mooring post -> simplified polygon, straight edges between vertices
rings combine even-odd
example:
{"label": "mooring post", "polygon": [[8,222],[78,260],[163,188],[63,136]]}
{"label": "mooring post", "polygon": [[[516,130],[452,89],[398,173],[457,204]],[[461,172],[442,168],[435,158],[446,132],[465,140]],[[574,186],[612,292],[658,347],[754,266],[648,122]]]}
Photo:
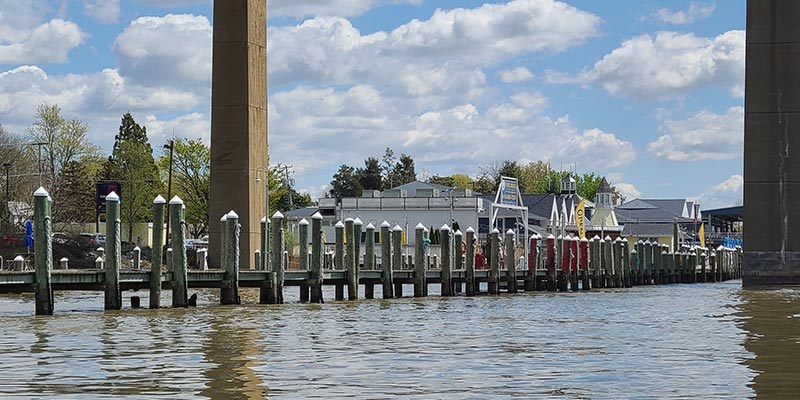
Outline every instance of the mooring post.
{"label": "mooring post", "polygon": [[317,211],[312,217],[311,230],[312,240],[311,273],[311,281],[312,279],[310,298],[311,303],[323,303],[322,286],[322,265],[323,261],[322,248],[322,215]]}
{"label": "mooring post", "polygon": [[35,315],[53,315],[54,309],[54,301],[51,280],[53,266],[52,245],[52,226],[49,196],[48,192],[41,186],[34,194],[34,228],[35,276],[36,283],[35,290]]}
{"label": "mooring post", "polygon": [[[335,226],[335,240],[334,265],[334,270],[346,271],[347,269],[344,260],[345,251],[344,246],[345,226],[342,221],[338,221]],[[338,301],[344,300],[344,285],[341,281],[336,283],[335,288],[335,300]]]}
{"label": "mooring post", "polygon": [[172,253],[173,255],[173,250],[171,247],[167,247],[166,250],[166,259],[165,257],[166,265],[166,270],[170,272],[173,270],[173,258]]}
{"label": "mooring post", "polygon": [[516,258],[516,252],[515,233],[511,228],[506,232],[505,239],[505,267],[507,275],[506,277],[507,283],[507,293],[517,293]]}
{"label": "mooring post", "polygon": [[197,270],[203,271],[207,271],[208,270],[207,263],[207,248],[202,248],[197,250],[197,262],[196,266]]}
{"label": "mooring post", "polygon": [[225,278],[221,290],[220,301],[222,305],[227,305],[240,304],[239,286],[240,250],[239,242],[240,238],[240,228],[238,215],[232,209],[226,216],[226,226],[221,237],[226,246],[223,254],[226,256],[223,263],[223,267],[225,272]]}
{"label": "mooring post", "polygon": [[141,249],[139,246],[135,246],[133,250],[132,255],[133,256],[132,263],[132,269],[137,271],[141,269]]}
{"label": "mooring post", "polygon": [[[391,239],[392,241],[392,260],[391,265],[393,270],[398,270],[402,269],[403,263],[402,245],[403,241],[403,229],[397,223],[392,229]],[[399,299],[403,296],[403,283],[394,283],[392,275],[392,281],[394,285],[394,291],[393,295]]]}
{"label": "mooring post", "polygon": [[[459,230],[454,231],[454,238],[453,259],[452,270],[463,270],[464,266],[464,252],[465,248],[462,251],[462,246],[466,247],[466,245],[463,241],[463,233]],[[453,294],[456,295],[462,292],[462,286],[460,281],[458,282],[454,282],[452,286],[454,291]]]}
{"label": "mooring post", "polygon": [[172,307],[188,307],[188,268],[186,255],[185,238],[184,202],[178,196],[174,196],[169,203],[170,227],[171,246],[173,250],[172,257]]}
{"label": "mooring post", "polygon": [[106,280],[105,295],[105,310],[119,310],[122,306],[122,301],[121,292],[119,284],[119,271],[121,262],[120,213],[120,198],[114,191],[106,196],[107,211],[106,232],[107,236],[105,252],[106,256],[105,263],[105,276]]}
{"label": "mooring post", "polygon": [[284,254],[285,248],[283,232],[283,223],[284,215],[277,210],[272,216],[269,223],[272,227],[272,242],[270,248],[272,257],[271,261],[272,271],[271,278],[273,297],[276,304],[284,304],[284,299],[283,291],[285,270],[287,266],[284,262]]}
{"label": "mooring post", "polygon": [[639,262],[639,255],[636,249],[635,245],[632,251],[631,249],[630,256],[630,267],[633,275],[632,280],[632,286],[640,283],[639,279],[640,277],[638,264]]}
{"label": "mooring post", "polygon": [[547,269],[547,291],[556,291],[556,277],[555,254],[555,236],[551,234],[546,238],[546,260],[545,264]]}
{"label": "mooring post", "polygon": [[354,234],[353,236],[355,240],[354,245],[354,259],[357,273],[356,275],[357,279],[359,277],[358,272],[361,268],[361,236],[363,228],[363,223],[360,218],[356,217],[354,220]]}
{"label": "mooring post", "polygon": [[354,219],[348,217],[345,221],[345,257],[347,289],[347,297],[349,301],[358,300],[358,274],[357,257],[355,254],[356,249],[355,228]]}
{"label": "mooring post", "polygon": [[156,309],[160,308],[161,288],[163,250],[164,212],[166,201],[163,197],[159,195],[153,201],[153,229],[152,246],[151,263],[149,279],[149,309]]}
{"label": "mooring post", "polygon": [[524,291],[534,291],[536,288],[536,282],[537,278],[536,274],[538,254],[538,241],[540,238],[538,234],[534,234],[529,238],[528,249],[527,272],[527,278],[526,276]]}
{"label": "mooring post", "polygon": [[557,291],[566,291],[568,287],[569,266],[566,258],[568,251],[564,248],[565,239],[562,235],[556,236],[556,263],[558,264],[557,269]]}
{"label": "mooring post", "polygon": [[420,223],[415,227],[415,243],[414,266],[414,297],[424,297],[425,293],[425,288],[427,284],[426,277],[426,270],[425,255],[423,245],[423,240],[426,230],[425,226]]}
{"label": "mooring post", "polygon": [[[105,260],[101,257],[97,257],[95,260],[95,268],[99,270],[105,270]],[[16,257],[19,258],[24,264],[24,259],[20,256]],[[16,260],[15,258],[15,266],[16,264],[17,258]]]}
{"label": "mooring post", "polygon": [[381,225],[380,241],[381,245],[381,251],[382,291],[384,299],[394,298],[392,278],[393,280],[392,265],[393,258],[392,251],[392,238],[391,227],[388,221],[383,221]]}
{"label": "mooring post", "polygon": [[256,269],[264,271],[269,271],[269,258],[270,258],[268,250],[269,248],[269,240],[268,219],[265,215],[260,221],[260,236],[261,258],[261,262],[257,265]]}
{"label": "mooring post", "polygon": [[[68,270],[69,268],[68,266],[69,260],[65,257],[59,260],[59,269],[64,270]],[[1,265],[2,261],[0,258],[0,263]]]}
{"label": "mooring post", "polygon": [[[228,259],[229,259],[227,254],[228,246],[227,242],[228,238],[227,232],[228,228],[227,217],[228,219],[228,213],[222,215],[220,219],[220,262],[222,264],[216,267],[225,271],[227,268],[226,264]],[[167,260],[170,260],[170,257],[167,257]]]}
{"label": "mooring post", "polygon": [[580,238],[579,247],[579,260],[580,262],[579,267],[582,278],[581,280],[582,290],[590,290],[589,275],[589,241],[586,237]]}
{"label": "mooring post", "polygon": [[470,297],[476,295],[475,270],[475,230],[471,226],[466,229],[466,242],[467,244],[466,249],[465,272],[465,294]]}
{"label": "mooring post", "polygon": [[632,276],[633,272],[631,268],[630,259],[630,252],[629,243],[627,238],[623,238],[621,244],[621,252],[622,256],[621,263],[621,268],[624,269],[624,273],[623,286],[627,288],[632,287]]}
{"label": "mooring post", "polygon": [[452,264],[451,264],[453,248],[451,240],[451,228],[446,223],[440,228],[441,248],[441,296],[448,297],[453,295]]}
{"label": "mooring post", "polygon": [[495,295],[499,294],[499,285],[500,281],[499,277],[500,261],[500,231],[495,227],[491,232],[490,241],[490,272],[489,270],[490,279],[488,283],[488,293]]}
{"label": "mooring post", "polygon": [[[374,260],[375,262],[375,226],[370,222],[365,229],[365,245],[364,269],[370,271],[375,270]],[[365,283],[365,298],[370,299],[374,299],[374,283]]]}

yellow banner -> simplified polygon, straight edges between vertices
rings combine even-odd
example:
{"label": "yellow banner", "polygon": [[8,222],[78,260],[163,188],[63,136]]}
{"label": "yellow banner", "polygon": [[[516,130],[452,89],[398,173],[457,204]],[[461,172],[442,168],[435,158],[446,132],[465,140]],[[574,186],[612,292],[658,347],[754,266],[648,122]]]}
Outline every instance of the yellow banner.
{"label": "yellow banner", "polygon": [[705,247],[705,244],[704,223],[702,223],[699,229],[698,234],[701,247]]}
{"label": "yellow banner", "polygon": [[585,201],[581,200],[576,207],[575,214],[576,218],[576,222],[579,236],[582,239],[586,237],[585,214]]}

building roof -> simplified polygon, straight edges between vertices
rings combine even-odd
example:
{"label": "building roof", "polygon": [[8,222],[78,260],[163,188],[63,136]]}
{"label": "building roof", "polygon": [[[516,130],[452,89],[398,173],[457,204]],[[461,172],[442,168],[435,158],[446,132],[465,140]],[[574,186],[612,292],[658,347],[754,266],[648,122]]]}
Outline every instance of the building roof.
{"label": "building roof", "polygon": [[448,186],[443,185],[425,182],[419,181],[414,181],[408,183],[391,188],[391,189],[396,190],[405,190],[408,197],[416,197],[416,191],[419,189],[434,189],[442,191],[447,191],[453,188]]}
{"label": "building roof", "polygon": [[624,236],[647,237],[669,237],[673,236],[674,228],[672,224],[666,223],[629,223],[624,226],[622,234]]}
{"label": "building roof", "polygon": [[319,211],[319,207],[305,207],[287,211],[283,213],[287,219],[293,219],[310,218],[315,212]]}
{"label": "building roof", "polygon": [[601,180],[601,182],[597,190],[597,193],[612,193],[612,189],[605,177]]}
{"label": "building roof", "polygon": [[638,208],[634,209],[618,208],[615,211],[618,220],[621,224],[636,223],[683,223],[693,222],[692,220],[672,213],[662,209],[653,207],[654,208]]}

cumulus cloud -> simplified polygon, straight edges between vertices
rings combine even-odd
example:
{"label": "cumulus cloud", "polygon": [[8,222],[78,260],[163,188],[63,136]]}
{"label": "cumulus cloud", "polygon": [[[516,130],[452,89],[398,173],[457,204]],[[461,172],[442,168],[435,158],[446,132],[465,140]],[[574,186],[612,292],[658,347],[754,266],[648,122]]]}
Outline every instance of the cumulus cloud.
{"label": "cumulus cloud", "polygon": [[506,83],[517,83],[527,81],[533,78],[534,74],[530,72],[527,68],[523,67],[519,67],[509,70],[501,70],[499,73],[501,82]]}
{"label": "cumulus cloud", "polygon": [[[43,63],[64,63],[68,61],[70,52],[83,43],[87,36],[75,23],[61,19],[53,19],[43,24],[38,26],[16,41],[0,40],[0,64]],[[8,36],[17,36],[19,32],[10,32]],[[4,15],[2,20],[12,17]]]}
{"label": "cumulus cloud", "polygon": [[662,8],[655,11],[651,17],[656,20],[675,25],[684,25],[693,23],[705,19],[712,15],[715,10],[715,3],[702,3],[691,1],[687,10],[682,10],[674,11],[667,8]]}
{"label": "cumulus cloud", "polygon": [[105,24],[114,23],[118,21],[120,14],[120,4],[119,0],[84,0],[83,5],[85,14],[96,21]]}
{"label": "cumulus cloud", "polygon": [[691,89],[713,86],[729,88],[735,96],[744,81],[745,32],[733,30],[712,38],[699,37],[690,33],[660,32],[652,36],[646,34],[624,41],[621,46],[605,56],[592,67],[575,76],[569,76],[558,72],[548,71],[548,80],[553,83],[599,83],[609,94],[642,99],[660,99],[683,95]]}
{"label": "cumulus cloud", "polygon": [[655,141],[648,144],[647,153],[654,157],[677,161],[714,160],[728,159],[740,157],[743,151],[744,131],[744,109],[740,105],[729,108],[723,115],[704,110],[684,120],[666,120],[661,123],[659,129],[664,134]]}
{"label": "cumulus cloud", "polygon": [[208,19],[204,16],[181,14],[169,14],[162,17],[141,17],[131,22],[115,40],[113,49],[118,59],[120,73],[138,84],[146,86],[168,86],[207,91],[210,84],[212,64],[212,28]]}
{"label": "cumulus cloud", "polygon": [[170,120],[162,120],[153,114],[147,114],[141,123],[146,126],[149,139],[153,144],[166,143],[167,140],[173,137],[173,131],[176,137],[184,138],[192,140],[197,139],[201,139],[205,144],[210,144],[210,118],[205,113],[192,113],[179,116]]}
{"label": "cumulus cloud", "polygon": [[730,207],[742,204],[744,181],[743,176],[738,174],[732,176],[721,183],[711,186],[702,193],[688,199],[700,203],[703,209],[710,209],[726,207]]}
{"label": "cumulus cloud", "polygon": [[270,16],[309,17],[307,16],[339,16],[344,17],[360,15],[374,8],[385,5],[394,4],[412,4],[417,5],[422,4],[423,0],[331,0],[327,1],[311,0],[270,0],[268,3],[268,12]]}

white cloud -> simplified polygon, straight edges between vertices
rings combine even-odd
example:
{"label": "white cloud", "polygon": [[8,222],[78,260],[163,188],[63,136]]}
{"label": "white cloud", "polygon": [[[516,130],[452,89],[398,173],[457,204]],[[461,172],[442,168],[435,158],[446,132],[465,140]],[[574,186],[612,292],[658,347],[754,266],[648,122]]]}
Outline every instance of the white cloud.
{"label": "white cloud", "polygon": [[744,180],[742,175],[737,175],[732,176],[723,182],[712,186],[699,195],[690,198],[689,200],[699,202],[701,205],[702,209],[710,209],[726,207],[730,207],[742,204]]}
{"label": "white cloud", "polygon": [[527,68],[523,67],[518,67],[511,70],[501,70],[499,73],[501,82],[506,83],[517,83],[527,81],[533,78],[534,74],[530,72]]}
{"label": "white cloud", "polygon": [[666,98],[683,95],[690,90],[700,87],[716,86],[729,88],[732,94],[736,94],[744,79],[745,32],[733,30],[712,38],[698,37],[691,33],[659,32],[655,36],[643,35],[624,41],[621,46],[605,56],[591,68],[573,77],[548,70],[548,81],[555,83],[599,83],[608,92],[613,95],[643,99]]}
{"label": "white cloud", "polygon": [[620,193],[624,197],[626,201],[635,199],[641,197],[641,193],[633,184],[621,182],[622,183],[614,183],[613,185]]}
{"label": "white cloud", "polygon": [[655,141],[648,144],[647,152],[654,157],[677,161],[714,160],[728,159],[740,157],[743,151],[744,129],[744,110],[740,105],[729,108],[723,115],[704,110],[684,120],[667,120],[661,123],[659,128],[664,134]]}
{"label": "white cloud", "polygon": [[84,8],[84,13],[98,22],[105,24],[109,24],[117,22],[120,16],[120,4],[119,0],[84,0],[83,4]]}
{"label": "white cloud", "polygon": [[138,84],[146,86],[169,86],[196,90],[207,91],[210,85],[212,64],[212,28],[208,19],[204,16],[180,14],[169,14],[162,17],[141,17],[131,22],[115,40],[113,49],[118,58],[120,73]]}
{"label": "white cloud", "polygon": [[175,119],[163,121],[153,114],[147,114],[143,122],[138,122],[146,127],[150,141],[155,147],[173,137],[173,129],[175,137],[193,140],[200,139],[206,144],[210,144],[210,119],[206,114],[200,113],[192,113],[173,118]]}
{"label": "white cloud", "polygon": [[[70,51],[82,44],[87,36],[75,23],[61,19],[53,19],[24,34],[20,32],[4,32],[9,37],[17,37],[17,40],[0,40],[0,64],[44,63],[48,62],[55,63],[64,63],[68,61]],[[14,17],[3,14],[2,21]]]}
{"label": "white cloud", "polygon": [[665,8],[659,9],[652,14],[652,18],[653,18],[659,21],[675,25],[684,25],[693,23],[704,19],[712,15],[715,9],[715,5],[713,2],[709,3],[700,3],[692,1],[689,5],[688,9],[675,11]]}
{"label": "white cloud", "polygon": [[339,16],[344,17],[357,16],[377,7],[390,4],[412,4],[417,5],[422,4],[423,0],[330,0],[326,1],[312,0],[270,0],[268,3],[268,13],[269,17],[276,16],[303,17],[314,16]]}

